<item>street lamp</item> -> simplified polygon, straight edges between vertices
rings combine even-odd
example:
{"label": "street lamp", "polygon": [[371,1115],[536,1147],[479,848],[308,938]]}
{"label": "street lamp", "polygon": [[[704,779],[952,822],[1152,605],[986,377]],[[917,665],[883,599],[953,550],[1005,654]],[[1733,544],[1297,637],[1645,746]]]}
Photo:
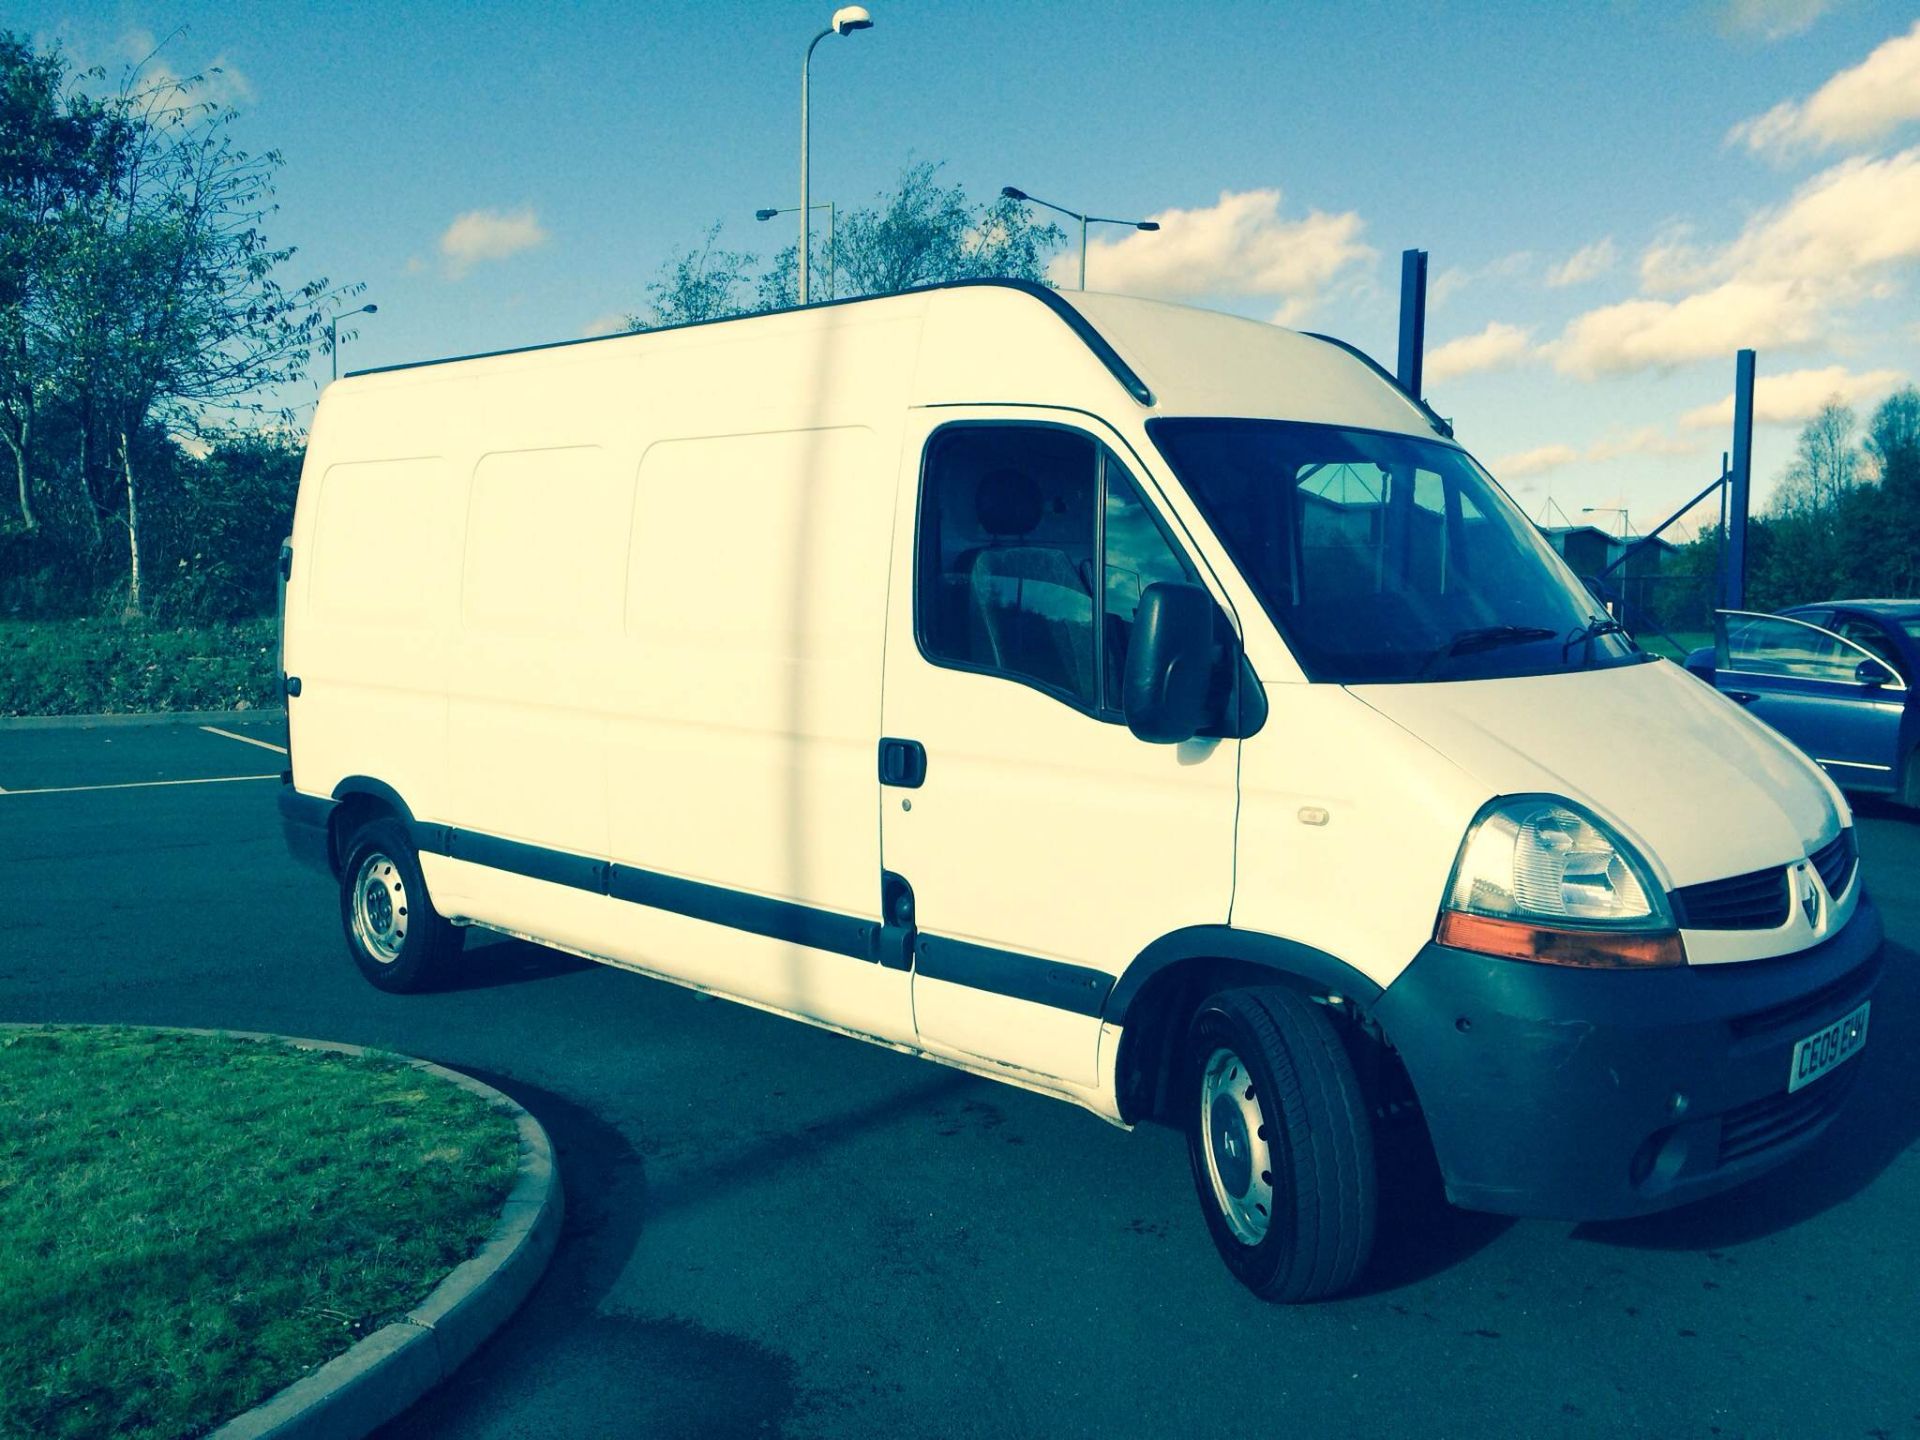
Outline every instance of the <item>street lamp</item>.
{"label": "street lamp", "polygon": [[[835,242],[836,204],[832,201],[812,204],[811,210],[827,209],[829,213],[827,244],[829,255],[829,300],[836,298],[837,274],[837,260]],[[798,207],[760,208],[755,213],[755,218],[762,222],[771,220],[780,215],[794,212]]]}
{"label": "street lamp", "polygon": [[1087,247],[1087,226],[1093,223],[1121,225],[1144,232],[1156,232],[1161,228],[1156,221],[1132,221],[1085,215],[1034,197],[1015,187],[1007,186],[1001,190],[1002,196],[1014,201],[1038,205],[1068,216],[1080,223],[1080,252],[1079,289],[1084,291],[1086,283]]}
{"label": "street lamp", "polygon": [[809,302],[810,238],[810,214],[809,120],[808,93],[811,55],[818,42],[830,35],[846,35],[872,27],[873,21],[867,9],[857,4],[836,9],[828,27],[817,34],[808,45],[803,62],[801,101],[801,163],[800,224],[798,300],[802,306]]}
{"label": "street lamp", "polygon": [[332,379],[336,381],[339,377],[338,362],[338,343],[337,324],[339,320],[360,314],[375,314],[379,308],[374,304],[368,304],[358,308],[332,316],[328,319],[329,347],[332,364]]}

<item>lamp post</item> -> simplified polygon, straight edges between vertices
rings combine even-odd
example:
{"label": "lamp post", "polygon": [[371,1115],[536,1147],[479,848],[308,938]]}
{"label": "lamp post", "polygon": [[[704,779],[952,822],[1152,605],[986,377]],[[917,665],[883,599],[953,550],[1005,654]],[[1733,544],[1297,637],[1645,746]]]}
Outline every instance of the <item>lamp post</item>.
{"label": "lamp post", "polygon": [[1019,202],[1038,205],[1068,216],[1080,223],[1079,289],[1084,291],[1086,287],[1087,245],[1087,226],[1094,223],[1119,225],[1145,232],[1156,232],[1161,228],[1156,221],[1134,221],[1090,216],[1034,197],[1015,187],[1007,186],[1000,191],[1003,197]]}
{"label": "lamp post", "polygon": [[[812,204],[812,210],[827,209],[829,213],[827,237],[827,247],[829,254],[829,301],[837,297],[837,257],[835,245],[836,203],[831,201]],[[778,207],[757,209],[754,217],[760,221],[769,221],[780,215],[791,213],[798,207]]]}
{"label": "lamp post", "polygon": [[867,9],[857,5],[842,7],[834,12],[829,26],[814,36],[807,48],[803,62],[801,96],[801,140],[800,237],[798,260],[798,300],[804,307],[809,301],[810,241],[810,217],[812,206],[810,198],[809,131],[809,79],[811,55],[820,41],[830,35],[846,35],[872,27],[873,21]]}
{"label": "lamp post", "polygon": [[329,347],[332,364],[332,379],[336,381],[339,377],[338,360],[338,338],[337,327],[338,321],[356,315],[377,313],[378,307],[374,304],[368,304],[361,307],[329,317],[327,324],[329,335]]}

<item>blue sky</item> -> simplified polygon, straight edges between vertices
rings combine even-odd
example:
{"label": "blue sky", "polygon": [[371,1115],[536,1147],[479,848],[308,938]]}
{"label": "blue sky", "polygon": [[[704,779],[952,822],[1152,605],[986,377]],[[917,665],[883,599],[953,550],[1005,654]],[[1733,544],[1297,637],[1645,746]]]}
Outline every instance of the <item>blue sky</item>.
{"label": "blue sky", "polygon": [[[875,29],[821,43],[814,66],[814,197],[869,201],[912,159],[935,160],[982,198],[1006,183],[1096,213],[1161,217],[1159,236],[1113,233],[1091,253],[1091,286],[1165,295],[1340,334],[1392,362],[1400,249],[1431,252],[1428,397],[1529,508],[1629,505],[1641,530],[1717,474],[1737,344],[1758,348],[1763,388],[1755,457],[1763,488],[1787,461],[1798,421],[1835,390],[1870,404],[1920,367],[1920,27],[1910,0],[1617,0],[1610,4],[994,4],[874,0]],[[789,238],[787,222],[755,223],[754,208],[795,202],[799,55],[832,3],[461,3],[7,3],[0,21],[109,67],[183,26],[161,55],[177,73],[219,63],[247,144],[286,155],[273,238],[300,246],[298,272],[366,282],[379,309],[344,352],[348,368],[575,336],[643,303],[646,280],[718,218],[730,247],[769,252]]]}

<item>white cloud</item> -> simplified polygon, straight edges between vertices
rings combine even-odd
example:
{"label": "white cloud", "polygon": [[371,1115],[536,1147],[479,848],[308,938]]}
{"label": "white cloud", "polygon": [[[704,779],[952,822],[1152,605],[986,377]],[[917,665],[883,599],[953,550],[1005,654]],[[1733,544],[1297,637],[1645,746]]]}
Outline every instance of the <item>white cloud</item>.
{"label": "white cloud", "polygon": [[438,248],[450,275],[458,279],[476,264],[502,260],[544,244],[549,237],[530,206],[515,211],[475,210],[457,216],[438,240]]}
{"label": "white cloud", "polygon": [[1616,249],[1612,237],[1608,236],[1578,250],[1560,265],[1550,268],[1544,282],[1550,287],[1563,287],[1579,284],[1595,278],[1611,269],[1616,260]]}
{"label": "white cloud", "polygon": [[1816,296],[1785,284],[1754,284],[1736,280],[1676,302],[1651,299],[1630,300],[1589,312],[1572,320],[1560,338],[1546,347],[1560,371],[1583,378],[1661,368],[1727,354],[1742,347],[1790,348],[1811,343],[1822,335],[1828,316]]}
{"label": "white cloud", "polygon": [[591,319],[580,333],[583,338],[609,335],[629,331],[628,311],[615,309],[604,312]]}
{"label": "white cloud", "polygon": [[1904,124],[1920,119],[1920,20],[1906,34],[1886,40],[1857,65],[1836,73],[1807,99],[1786,101],[1733,127],[1727,138],[1729,144],[1743,144],[1753,152],[1783,155],[1799,151],[1819,151],[1877,141]]}
{"label": "white cloud", "polygon": [[1626,433],[1607,436],[1590,446],[1585,456],[1588,461],[1602,462],[1633,455],[1669,457],[1698,454],[1700,443],[1668,434],[1655,426],[1642,426]]}
{"label": "white cloud", "polygon": [[185,78],[180,75],[164,53],[186,32],[177,30],[162,40],[142,26],[123,32],[118,43],[120,55],[139,76],[139,88],[150,93],[168,105],[212,103],[226,108],[252,100],[256,93],[251,81],[223,52]]}
{"label": "white cloud", "polygon": [[1722,9],[1722,26],[1731,32],[1759,36],[1770,41],[1782,39],[1802,32],[1811,27],[1834,4],[1836,0],[1727,0]]}
{"label": "white cloud", "polygon": [[[1792,425],[1811,419],[1830,399],[1853,405],[1878,398],[1897,387],[1906,377],[1899,371],[1884,369],[1855,374],[1838,365],[1817,369],[1806,369],[1774,375],[1760,374],[1755,381],[1754,416],[1757,423]],[[1680,421],[1682,428],[1698,430],[1724,430],[1733,423],[1734,399],[1730,393],[1723,400],[1685,412]]]}
{"label": "white cloud", "polygon": [[1531,331],[1496,320],[1476,334],[1460,337],[1435,348],[1425,357],[1424,374],[1428,382],[1441,382],[1472,373],[1508,367],[1526,358],[1531,351]]}
{"label": "white cloud", "polygon": [[1566,444],[1550,444],[1501,457],[1493,461],[1489,468],[1496,477],[1516,478],[1537,474],[1573,463],[1580,458],[1578,451]]}
{"label": "white cloud", "polygon": [[1640,267],[1643,291],[1691,292],[1674,301],[1644,295],[1577,316],[1547,349],[1562,372],[1585,377],[1670,366],[1726,353],[1741,346],[1783,348],[1807,345],[1827,336],[1838,312],[1864,299],[1888,295],[1893,268],[1920,259],[1920,146],[1893,155],[1845,160],[1808,180],[1784,205],[1752,217],[1735,240],[1720,248],[1694,246],[1685,231],[1670,232],[1644,253]]}
{"label": "white cloud", "polygon": [[[1298,219],[1281,218],[1282,194],[1277,188],[1223,193],[1215,206],[1192,209],[1170,209],[1151,216],[1162,228],[1156,233],[1130,231],[1115,239],[1091,240],[1086,271],[1092,288],[1168,298],[1237,295],[1280,298],[1282,316],[1295,317],[1305,312],[1348,269],[1372,259],[1375,252],[1360,239],[1365,224],[1355,211],[1330,214],[1315,210]],[[1054,259],[1049,274],[1058,283],[1073,283],[1080,258],[1070,252]]]}

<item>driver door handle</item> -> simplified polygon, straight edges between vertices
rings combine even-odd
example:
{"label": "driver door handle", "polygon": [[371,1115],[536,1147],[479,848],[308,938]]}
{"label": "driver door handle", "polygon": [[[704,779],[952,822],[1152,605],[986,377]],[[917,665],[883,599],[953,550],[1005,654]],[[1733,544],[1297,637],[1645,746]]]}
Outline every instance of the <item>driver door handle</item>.
{"label": "driver door handle", "polygon": [[882,738],[879,745],[879,780],[884,785],[908,789],[921,787],[926,777],[927,759],[925,748],[918,741],[896,738]]}
{"label": "driver door handle", "polygon": [[1754,692],[1728,690],[1721,692],[1740,705],[1748,705],[1759,698],[1758,694]]}

